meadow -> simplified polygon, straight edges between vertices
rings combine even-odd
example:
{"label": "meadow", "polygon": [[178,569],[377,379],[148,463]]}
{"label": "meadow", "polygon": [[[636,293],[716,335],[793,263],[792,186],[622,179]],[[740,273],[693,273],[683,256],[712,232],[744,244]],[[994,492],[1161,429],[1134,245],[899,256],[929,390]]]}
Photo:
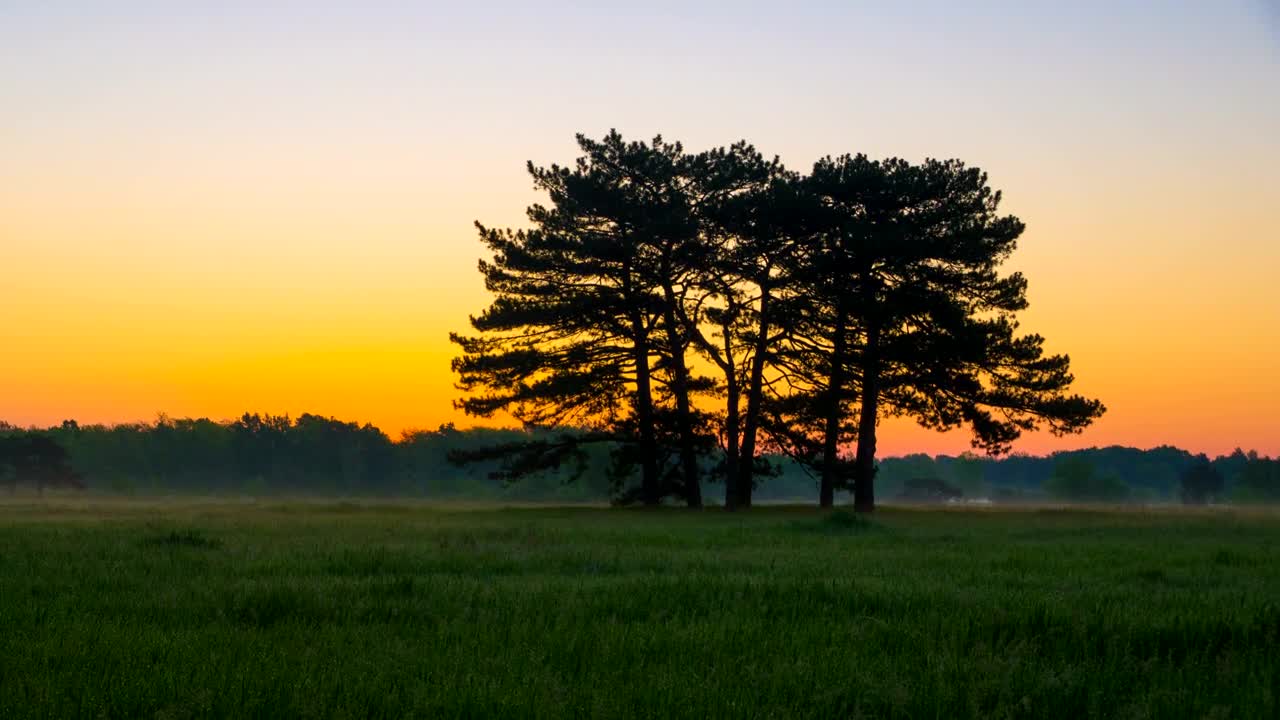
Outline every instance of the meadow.
{"label": "meadow", "polygon": [[757,508],[745,513],[430,504],[405,502],[47,499],[0,499],[0,717],[434,717],[689,717],[693,718],[984,717],[1248,718],[1280,716],[1280,515],[1266,510],[884,509],[870,519],[803,508]]}

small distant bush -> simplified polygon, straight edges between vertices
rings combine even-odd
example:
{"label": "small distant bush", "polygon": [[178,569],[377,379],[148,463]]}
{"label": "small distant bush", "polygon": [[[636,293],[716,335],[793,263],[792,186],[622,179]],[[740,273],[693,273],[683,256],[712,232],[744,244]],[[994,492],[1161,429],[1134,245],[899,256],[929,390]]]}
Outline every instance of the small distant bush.
{"label": "small distant bush", "polygon": [[1020,487],[996,487],[992,493],[993,499],[999,502],[1015,502],[1027,500],[1030,497],[1026,490]]}
{"label": "small distant bush", "polygon": [[795,529],[804,532],[811,532],[825,534],[856,534],[879,527],[864,516],[847,510],[840,509],[831,512],[816,520],[801,521],[795,524]]}
{"label": "small distant bush", "polygon": [[900,500],[915,502],[943,502],[963,497],[963,491],[956,487],[936,477],[918,477],[907,480],[898,496]]}

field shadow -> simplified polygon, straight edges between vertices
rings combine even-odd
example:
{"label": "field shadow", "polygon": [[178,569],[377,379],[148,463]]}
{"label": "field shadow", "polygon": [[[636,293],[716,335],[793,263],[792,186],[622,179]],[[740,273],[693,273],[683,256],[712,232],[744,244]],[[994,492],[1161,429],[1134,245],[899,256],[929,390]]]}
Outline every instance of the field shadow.
{"label": "field shadow", "polygon": [[144,547],[212,549],[218,549],[222,547],[222,541],[216,538],[208,537],[199,530],[187,529],[156,533],[143,538],[140,544]]}
{"label": "field shadow", "polygon": [[883,526],[875,523],[863,516],[846,510],[835,510],[820,517],[811,519],[793,521],[789,526],[791,530],[798,532],[825,535],[854,535],[883,530]]}

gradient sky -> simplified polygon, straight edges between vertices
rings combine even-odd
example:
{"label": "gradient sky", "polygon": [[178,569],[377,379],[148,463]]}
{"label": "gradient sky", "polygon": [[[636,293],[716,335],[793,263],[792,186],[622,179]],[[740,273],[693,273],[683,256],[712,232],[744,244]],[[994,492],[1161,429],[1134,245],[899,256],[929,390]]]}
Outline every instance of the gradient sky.
{"label": "gradient sky", "polygon": [[[146,420],[157,414],[227,418],[246,410],[319,413],[372,422],[391,432],[456,420],[446,334],[487,303],[475,264],[482,251],[470,223],[521,225],[534,194],[522,164],[571,161],[574,132],[667,136],[695,150],[744,138],[800,170],[825,153],[957,157],[985,169],[1028,228],[1012,265],[1032,282],[1023,328],[1046,334],[1050,349],[1071,353],[1080,391],[1104,399],[1109,415],[1079,438],[1028,437],[1016,449],[1038,453],[1079,446],[1172,444],[1217,454],[1239,446],[1280,455],[1280,13],[1275,2],[707,2],[634,2],[584,10],[576,3],[72,2],[0,0],[0,419],[21,424]],[[963,451],[968,437],[885,423],[881,454]]]}

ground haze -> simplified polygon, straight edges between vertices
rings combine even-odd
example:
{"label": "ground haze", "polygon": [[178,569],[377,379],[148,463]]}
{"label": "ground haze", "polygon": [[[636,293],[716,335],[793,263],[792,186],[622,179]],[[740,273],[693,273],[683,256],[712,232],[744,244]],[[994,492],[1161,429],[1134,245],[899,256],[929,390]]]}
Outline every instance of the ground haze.
{"label": "ground haze", "polygon": [[748,513],[298,501],[170,501],[17,498],[0,501],[0,717],[393,717],[633,717],[1276,717],[1280,636],[1280,516],[1268,511],[887,509],[871,519],[799,508],[758,508]]}

